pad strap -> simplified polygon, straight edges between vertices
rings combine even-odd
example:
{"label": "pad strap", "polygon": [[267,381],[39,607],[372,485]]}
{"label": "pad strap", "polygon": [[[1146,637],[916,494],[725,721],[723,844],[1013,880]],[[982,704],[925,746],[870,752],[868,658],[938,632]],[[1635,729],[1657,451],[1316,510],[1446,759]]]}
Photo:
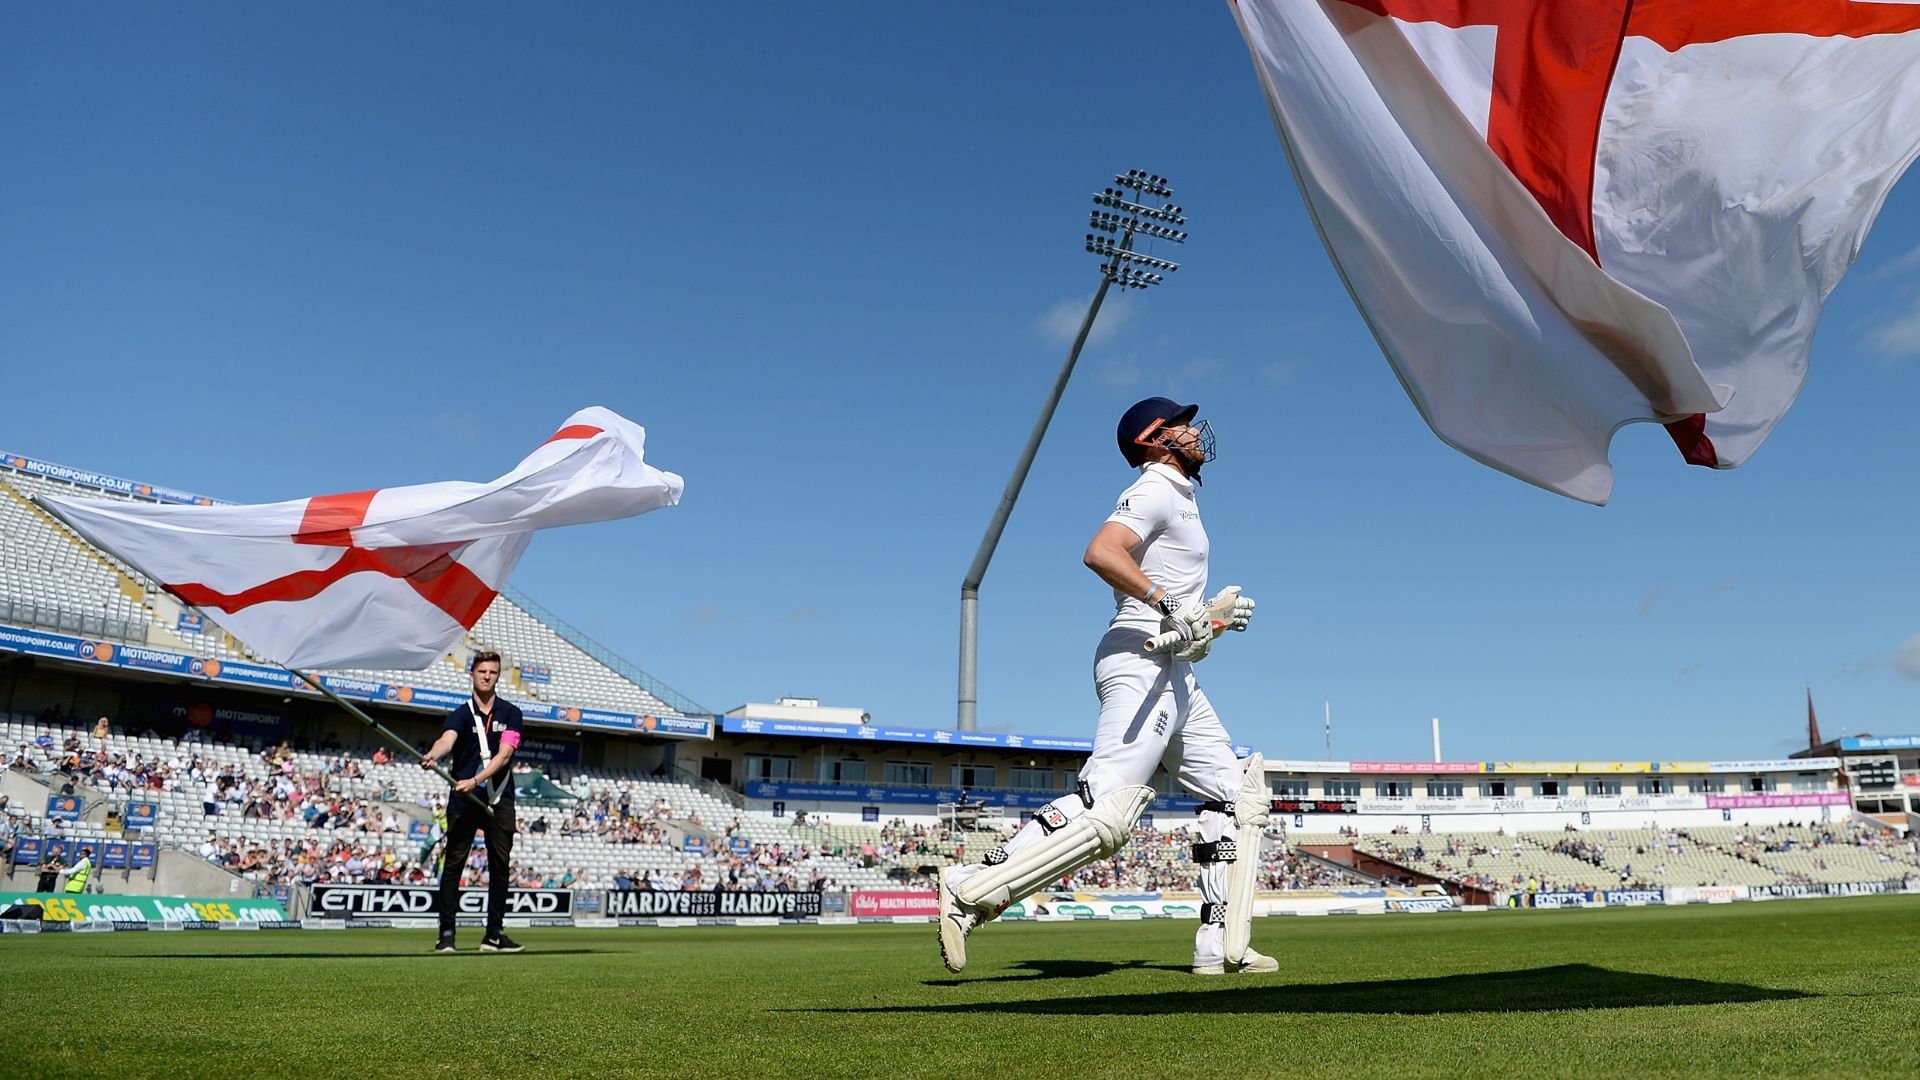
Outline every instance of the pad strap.
{"label": "pad strap", "polygon": [[1198,803],[1197,812],[1212,812],[1226,814],[1230,816],[1234,815],[1234,803],[1218,800],[1209,800]]}
{"label": "pad strap", "polygon": [[1226,903],[1203,902],[1200,911],[1200,920],[1202,924],[1219,925],[1224,926],[1226,918]]}
{"label": "pad strap", "polygon": [[1034,818],[1040,825],[1044,833],[1050,834],[1066,826],[1071,819],[1061,809],[1054,805],[1050,804],[1042,807],[1034,814]]}
{"label": "pad strap", "polygon": [[1194,862],[1206,864],[1235,862],[1237,857],[1237,840],[1233,837],[1226,837],[1214,842],[1200,842],[1192,845],[1192,858]]}

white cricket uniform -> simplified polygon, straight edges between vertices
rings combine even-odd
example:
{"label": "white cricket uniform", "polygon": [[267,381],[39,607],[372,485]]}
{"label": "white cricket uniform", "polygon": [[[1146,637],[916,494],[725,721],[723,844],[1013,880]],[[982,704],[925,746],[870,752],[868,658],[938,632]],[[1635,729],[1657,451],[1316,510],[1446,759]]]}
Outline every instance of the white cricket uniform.
{"label": "white cricket uniform", "polygon": [[[1193,665],[1145,649],[1145,641],[1160,630],[1162,616],[1156,608],[1115,589],[1116,612],[1096,650],[1094,675],[1101,706],[1094,750],[1080,773],[1095,799],[1118,786],[1150,784],[1156,766],[1164,763],[1188,790],[1204,800],[1232,801],[1240,783],[1241,769],[1228,736],[1194,676]],[[1108,521],[1124,525],[1142,541],[1133,551],[1144,574],[1183,605],[1206,598],[1209,544],[1197,504],[1193,482],[1171,466],[1153,462],[1141,468],[1139,478],[1123,492]]]}
{"label": "white cricket uniform", "polygon": [[[1095,652],[1094,675],[1101,706],[1093,750],[1079,774],[1090,801],[1128,785],[1150,786],[1156,769],[1163,763],[1197,798],[1232,805],[1243,772],[1228,735],[1195,678],[1192,664],[1146,650],[1146,640],[1161,630],[1161,612],[1116,590],[1116,611]],[[1142,467],[1138,479],[1123,493],[1109,521],[1123,523],[1141,542],[1132,549],[1146,575],[1183,604],[1203,599],[1207,585],[1208,541],[1199,513],[1192,481],[1170,466],[1154,463]],[[1219,923],[1203,922],[1195,938],[1194,965],[1220,963],[1224,955],[1224,929]],[[1202,864],[1199,884],[1204,900],[1224,910],[1230,863]],[[1232,818],[1222,810],[1206,810],[1199,815],[1200,835],[1204,843],[1217,843],[1233,832]],[[1045,830],[1038,815],[1019,830],[1003,849],[1008,854],[1044,840]],[[1058,821],[1078,816],[1087,804],[1076,791],[1050,803]],[[957,883],[979,867],[956,868],[950,880]],[[1258,851],[1241,856],[1258,859]]]}

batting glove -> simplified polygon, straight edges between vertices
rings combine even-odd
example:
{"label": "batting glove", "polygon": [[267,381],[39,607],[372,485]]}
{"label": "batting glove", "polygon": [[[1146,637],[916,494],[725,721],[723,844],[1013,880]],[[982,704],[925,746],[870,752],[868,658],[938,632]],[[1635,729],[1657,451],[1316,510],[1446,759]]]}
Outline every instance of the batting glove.
{"label": "batting glove", "polygon": [[1209,654],[1214,638],[1214,634],[1210,631],[1203,632],[1200,636],[1180,644],[1171,654],[1172,659],[1176,661],[1195,663],[1205,658]]}
{"label": "batting glove", "polygon": [[1240,594],[1240,586],[1228,586],[1207,603],[1210,622],[1227,630],[1246,631],[1255,608],[1255,601]]}
{"label": "batting glove", "polygon": [[1201,639],[1210,640],[1212,636],[1211,622],[1206,604],[1198,601],[1183,605],[1170,595],[1159,600],[1158,606],[1163,616],[1161,626],[1162,636],[1170,633],[1178,635],[1173,644],[1180,646]]}

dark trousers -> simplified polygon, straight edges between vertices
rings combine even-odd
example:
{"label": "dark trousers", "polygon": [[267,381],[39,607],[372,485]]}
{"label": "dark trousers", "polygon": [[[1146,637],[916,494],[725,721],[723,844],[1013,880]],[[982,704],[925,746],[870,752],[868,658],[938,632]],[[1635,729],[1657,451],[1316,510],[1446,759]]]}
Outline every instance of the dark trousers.
{"label": "dark trousers", "polygon": [[490,820],[462,797],[455,796],[450,804],[443,865],[438,897],[439,927],[442,933],[455,930],[461,878],[476,834],[484,832],[488,866],[488,895],[487,932],[490,936],[501,931],[506,910],[515,819],[513,795],[503,795]]}

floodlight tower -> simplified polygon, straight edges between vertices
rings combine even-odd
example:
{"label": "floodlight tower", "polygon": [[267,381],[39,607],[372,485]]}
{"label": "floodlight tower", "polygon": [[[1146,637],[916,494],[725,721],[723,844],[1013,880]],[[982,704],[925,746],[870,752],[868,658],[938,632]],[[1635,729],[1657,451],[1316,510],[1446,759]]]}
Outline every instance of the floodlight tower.
{"label": "floodlight tower", "polygon": [[1164,275],[1180,268],[1177,263],[1135,250],[1136,240],[1183,243],[1187,236],[1182,208],[1171,203],[1173,192],[1165,178],[1136,169],[1114,176],[1113,185],[1094,195],[1085,250],[1106,260],[1098,265],[1102,277],[1076,336],[992,518],[962,585],[961,635],[959,661],[958,730],[969,731],[976,729],[978,600],[980,585],[1035,457],[1110,286],[1143,290],[1164,281]]}

